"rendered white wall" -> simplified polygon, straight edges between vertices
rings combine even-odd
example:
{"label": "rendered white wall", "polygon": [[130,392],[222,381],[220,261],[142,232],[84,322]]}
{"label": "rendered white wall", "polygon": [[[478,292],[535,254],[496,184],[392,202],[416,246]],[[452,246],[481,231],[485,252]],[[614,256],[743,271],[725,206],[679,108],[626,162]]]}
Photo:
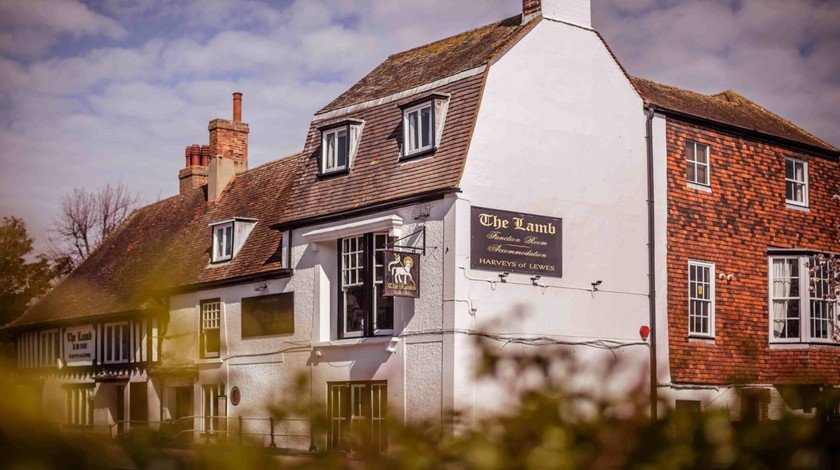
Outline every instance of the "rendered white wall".
{"label": "rendered white wall", "polygon": [[590,0],[542,0],[542,11],[545,18],[561,21],[577,25],[586,28],[591,28],[591,4]]}
{"label": "rendered white wall", "polygon": [[[544,19],[495,64],[491,65],[461,185],[463,193],[456,206],[454,286],[452,290],[459,302],[454,308],[454,328],[480,328],[487,331],[522,335],[551,335],[568,342],[602,338],[631,343],[640,341],[638,327],[648,324],[646,172],[645,123],[642,102],[595,32]],[[470,270],[469,249],[469,210],[472,205],[563,218],[563,278],[541,278],[546,290],[531,285],[530,275],[510,274],[507,283],[500,283],[497,272]],[[472,384],[468,364],[473,355],[468,340],[455,338],[455,407],[465,412],[490,400],[476,401],[477,390]],[[649,351],[644,344],[618,350],[615,354],[635,364],[621,377],[613,377],[617,388],[634,386],[645,377]],[[593,374],[575,378],[583,385],[597,386],[598,365],[611,354],[579,346],[577,355],[589,366]],[[596,280],[603,281],[597,294],[588,291]],[[476,309],[474,315],[469,314],[469,303]]]}

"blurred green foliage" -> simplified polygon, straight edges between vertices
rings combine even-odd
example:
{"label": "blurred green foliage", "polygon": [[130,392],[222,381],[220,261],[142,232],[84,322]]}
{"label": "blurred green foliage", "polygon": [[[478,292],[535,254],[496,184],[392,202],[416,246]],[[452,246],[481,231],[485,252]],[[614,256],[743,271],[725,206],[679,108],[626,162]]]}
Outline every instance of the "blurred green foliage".
{"label": "blurred green foliage", "polygon": [[[504,413],[482,417],[467,426],[457,415],[444,422],[404,423],[392,417],[388,424],[389,448],[385,454],[366,447],[365,430],[352,437],[354,452],[291,452],[239,444],[237,438],[220,445],[193,444],[176,446],[154,431],[133,432],[118,440],[67,434],[41,416],[36,398],[8,368],[0,377],[0,389],[11,392],[0,403],[0,440],[4,449],[3,468],[210,468],[375,469],[535,469],[811,469],[840,468],[837,425],[824,417],[808,418],[787,415],[773,422],[741,423],[731,421],[727,410],[698,413],[671,410],[655,423],[650,420],[645,383],[618,397],[602,397],[572,389],[569,378],[581,371],[581,366],[567,349],[551,347],[523,348],[514,353],[488,341],[478,340],[483,356],[480,378],[503,385],[511,404]],[[309,403],[309,383],[301,377],[295,390],[281,395],[299,399],[272,405],[274,417],[307,416],[314,409],[313,425],[317,432],[326,432],[325,405]]]}

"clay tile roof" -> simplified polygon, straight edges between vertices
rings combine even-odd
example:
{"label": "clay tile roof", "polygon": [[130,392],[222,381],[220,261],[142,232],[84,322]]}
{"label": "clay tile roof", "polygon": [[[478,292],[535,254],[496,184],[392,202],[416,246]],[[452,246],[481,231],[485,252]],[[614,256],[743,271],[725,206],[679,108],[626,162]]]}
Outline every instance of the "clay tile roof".
{"label": "clay tile roof", "polygon": [[[281,233],[269,228],[270,222],[281,213],[300,160],[300,155],[293,155],[237,175],[216,204],[209,207],[206,201],[206,186],[149,205],[137,210],[62,282],[8,327],[20,327],[37,323],[57,322],[146,309],[155,306],[156,298],[162,291],[199,284],[277,271],[281,269]],[[233,217],[259,219],[242,249],[231,262],[209,267],[211,230],[208,224],[229,219]]]}
{"label": "clay tile roof", "polygon": [[520,14],[510,18],[469,31],[426,45],[405,51],[391,56],[349,89],[318,112],[318,114],[328,111],[386,96],[445,78],[488,63],[522,37],[538,21],[532,21],[523,25]]}
{"label": "clay tile roof", "polygon": [[833,153],[840,152],[837,148],[818,138],[787,120],[777,115],[739,94],[731,90],[712,95],[707,95],[631,76],[631,81],[646,102],[664,109],[754,131],[763,134],[827,150]]}

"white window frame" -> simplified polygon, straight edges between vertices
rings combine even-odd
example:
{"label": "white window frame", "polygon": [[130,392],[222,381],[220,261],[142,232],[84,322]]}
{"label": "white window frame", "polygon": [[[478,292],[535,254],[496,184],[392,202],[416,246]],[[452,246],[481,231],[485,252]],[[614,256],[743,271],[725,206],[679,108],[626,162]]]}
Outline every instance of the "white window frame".
{"label": "white window frame", "polygon": [[[437,144],[436,139],[436,125],[435,104],[434,100],[429,100],[407,108],[403,110],[403,156],[408,157],[422,153],[436,148]],[[411,146],[412,139],[412,135],[410,127],[410,117],[413,113],[417,115],[417,126],[420,128],[418,132],[418,147]],[[424,109],[429,109],[429,124],[428,128],[423,128],[421,116]],[[428,133],[428,145],[422,145],[422,139],[423,133]]]}
{"label": "white window frame", "polygon": [[[810,290],[811,278],[807,265],[810,255],[778,255],[768,257],[768,301],[769,339],[771,343],[819,343],[834,344],[832,332],[833,324],[831,320],[834,313],[830,311],[829,316],[827,339],[813,336],[811,331],[812,319],[812,295]],[[774,280],[773,271],[773,261],[783,259],[796,261],[799,271],[798,285],[799,289],[799,337],[776,338],[774,330],[774,301],[779,299],[774,298],[773,284]],[[786,299],[791,297],[783,297]]]}
{"label": "white window frame", "polygon": [[[710,262],[695,260],[689,260],[688,265],[688,331],[690,337],[714,338],[715,334],[715,264]],[[708,303],[709,307],[708,322],[708,332],[696,331],[692,331],[693,317],[697,316],[702,317],[702,315],[693,315],[692,304],[694,302]],[[708,270],[709,276],[708,286],[709,299],[704,299],[696,297],[696,291],[692,295],[692,282],[697,283],[703,283],[703,281],[696,280],[692,280],[691,276],[692,268]]]}
{"label": "white window frame", "polygon": [[58,334],[59,336],[58,330],[51,330],[41,331],[39,335],[39,365],[42,367],[57,367],[57,361],[60,357],[60,348]]}
{"label": "white window frame", "polygon": [[[234,222],[228,222],[211,226],[213,230],[212,243],[212,262],[216,263],[230,260],[233,256],[234,238]],[[221,245],[220,243],[221,236]]]}
{"label": "white window frame", "polygon": [[[787,204],[804,207],[809,207],[809,174],[807,162],[794,158],[786,157],[784,170],[785,174],[785,199]],[[787,193],[787,186],[792,183],[796,186],[802,186],[803,201],[798,201],[795,199],[789,199]],[[787,171],[788,162],[792,162],[794,166],[794,178],[796,173],[796,169],[798,165],[802,165],[803,175],[803,180],[788,178]],[[795,198],[796,191],[794,191],[794,196]]]}
{"label": "white window frame", "polygon": [[[348,170],[350,166],[350,153],[351,147],[350,142],[351,134],[349,126],[342,126],[334,128],[322,130],[321,155],[321,174],[327,174]],[[345,160],[343,165],[338,165],[338,148],[339,136],[342,132],[344,134],[345,142]],[[329,137],[333,137],[333,141],[337,144],[334,147],[328,146]],[[335,150],[334,154],[329,153],[331,148]]]}
{"label": "white window frame", "polygon": [[[103,363],[107,364],[128,363],[131,350],[130,345],[130,331],[128,328],[128,321],[122,321],[118,322],[105,323],[102,330],[103,348]],[[124,347],[122,343],[127,343],[129,347]],[[110,356],[109,355],[109,346],[111,347]]]}
{"label": "white window frame", "polygon": [[[694,160],[690,159],[688,155],[686,155],[686,178],[688,183],[709,187],[711,177],[710,172],[711,167],[710,156],[710,150],[709,145],[687,139],[685,143],[686,149],[691,145],[693,149]],[[697,157],[698,153],[698,147],[702,146],[705,150],[706,163],[704,163],[699,161]],[[698,167],[705,167],[706,181],[698,181]],[[689,177],[688,168],[689,165],[693,166],[694,172],[694,177],[693,179]]]}
{"label": "white window frame", "polygon": [[[202,359],[213,359],[221,357],[221,331],[222,303],[220,299],[208,299],[200,302],[199,307],[199,329],[201,348],[200,355]],[[218,351],[207,351],[208,342],[206,338],[206,333],[214,329],[218,337]]]}

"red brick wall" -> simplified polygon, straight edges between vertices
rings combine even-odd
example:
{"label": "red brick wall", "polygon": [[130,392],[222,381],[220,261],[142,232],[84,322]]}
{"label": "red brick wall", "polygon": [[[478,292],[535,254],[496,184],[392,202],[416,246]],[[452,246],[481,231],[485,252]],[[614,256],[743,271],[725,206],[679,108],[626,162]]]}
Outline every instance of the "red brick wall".
{"label": "red brick wall", "polygon": [[[804,349],[771,349],[769,345],[768,264],[767,249],[771,247],[840,251],[833,224],[840,219],[840,203],[832,201],[832,195],[840,193],[840,168],[836,161],[732,133],[712,129],[669,117],[667,123],[668,220],[667,225],[668,315],[670,366],[673,381],[680,383],[840,383],[840,346],[814,346]],[[715,279],[715,340],[688,340],[688,262],[689,258],[715,263],[716,274],[734,274],[733,281]],[[786,208],[785,201],[785,156],[808,161],[810,212]],[[687,139],[709,145],[711,194],[687,186],[684,146]]]}
{"label": "red brick wall", "polygon": [[239,162],[247,164],[248,148],[248,139],[249,127],[246,123],[221,119],[213,119],[208,126],[209,134],[210,156],[215,157],[220,155],[226,158]]}

